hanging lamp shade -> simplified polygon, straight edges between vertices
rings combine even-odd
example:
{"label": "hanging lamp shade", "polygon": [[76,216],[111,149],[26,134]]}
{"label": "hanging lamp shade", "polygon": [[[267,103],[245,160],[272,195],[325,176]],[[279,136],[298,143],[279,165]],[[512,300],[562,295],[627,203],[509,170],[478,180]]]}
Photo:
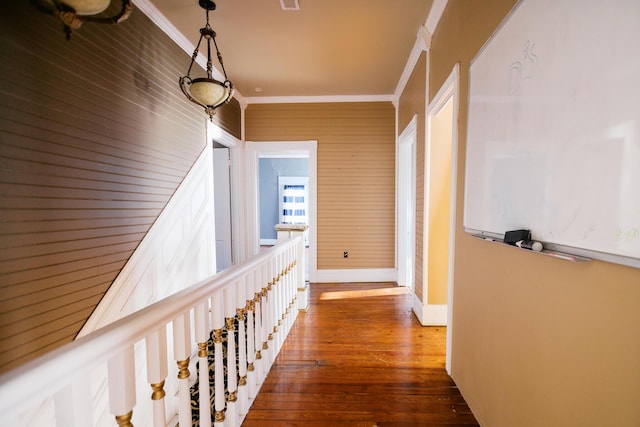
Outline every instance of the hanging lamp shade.
{"label": "hanging lamp shade", "polygon": [[76,14],[81,16],[98,14],[104,11],[110,6],[111,0],[64,0],[63,3],[72,8],[73,8]]}
{"label": "hanging lamp shade", "polygon": [[199,78],[192,81],[190,85],[190,92],[193,98],[198,101],[202,105],[216,107],[226,102],[230,95],[230,88],[222,83],[214,79],[204,78]]}
{"label": "hanging lamp shade", "polygon": [[[63,24],[66,37],[69,41],[72,32],[79,29],[84,22],[116,24],[123,22],[129,17],[132,11],[132,7],[131,0],[31,0],[38,10],[54,16]],[[111,5],[112,3],[119,4],[119,12],[111,16],[106,16],[102,15]]]}
{"label": "hanging lamp shade", "polygon": [[[179,79],[179,84],[182,91],[190,101],[204,108],[205,112],[212,120],[217,108],[231,100],[234,91],[232,82],[227,77],[222,58],[215,39],[216,35],[209,23],[209,11],[215,9],[215,2],[208,0],[199,0],[200,6],[206,10],[206,26],[200,29],[200,38],[191,59],[191,62],[187,74]],[[190,74],[198,54],[200,45],[203,39],[206,39],[207,47],[207,77],[192,79]],[[212,77],[211,41],[213,42],[216,53],[226,81],[222,82]]]}

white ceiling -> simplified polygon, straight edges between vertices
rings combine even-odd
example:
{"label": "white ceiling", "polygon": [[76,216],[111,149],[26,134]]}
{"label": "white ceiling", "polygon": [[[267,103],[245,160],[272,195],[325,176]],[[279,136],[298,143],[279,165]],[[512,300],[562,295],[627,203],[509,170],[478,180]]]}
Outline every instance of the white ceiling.
{"label": "white ceiling", "polygon": [[[210,12],[210,22],[217,35],[216,40],[222,54],[228,77],[243,97],[338,96],[366,95],[370,96],[393,95],[415,42],[420,27],[425,24],[433,0],[299,0],[300,11],[283,11],[278,0],[216,0],[217,10]],[[152,4],[195,46],[199,37],[199,29],[205,25],[205,13],[196,0],[151,0]],[[188,66],[188,59],[185,55],[185,74]],[[195,72],[191,77],[200,77]]]}

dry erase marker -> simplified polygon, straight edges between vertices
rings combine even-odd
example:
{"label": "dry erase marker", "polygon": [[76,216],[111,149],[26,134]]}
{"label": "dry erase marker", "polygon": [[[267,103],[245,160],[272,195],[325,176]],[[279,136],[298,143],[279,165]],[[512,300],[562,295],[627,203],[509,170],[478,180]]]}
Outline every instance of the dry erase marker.
{"label": "dry erase marker", "polygon": [[541,242],[529,240],[521,240],[517,242],[516,241],[515,245],[521,248],[533,250],[532,251],[540,252],[543,248],[543,246]]}

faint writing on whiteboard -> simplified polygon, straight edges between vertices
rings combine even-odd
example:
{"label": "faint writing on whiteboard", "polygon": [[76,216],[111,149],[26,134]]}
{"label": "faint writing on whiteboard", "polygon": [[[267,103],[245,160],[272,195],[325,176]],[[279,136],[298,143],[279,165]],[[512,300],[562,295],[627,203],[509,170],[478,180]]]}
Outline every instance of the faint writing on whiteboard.
{"label": "faint writing on whiteboard", "polygon": [[636,240],[640,238],[640,227],[636,227],[624,228],[618,227],[616,230],[616,237],[618,241],[628,243]]}
{"label": "faint writing on whiteboard", "polygon": [[523,81],[524,80],[534,78],[537,61],[537,56],[534,52],[535,44],[529,40],[527,40],[524,45],[523,50],[522,57],[515,60],[509,67],[509,95],[515,94]]}

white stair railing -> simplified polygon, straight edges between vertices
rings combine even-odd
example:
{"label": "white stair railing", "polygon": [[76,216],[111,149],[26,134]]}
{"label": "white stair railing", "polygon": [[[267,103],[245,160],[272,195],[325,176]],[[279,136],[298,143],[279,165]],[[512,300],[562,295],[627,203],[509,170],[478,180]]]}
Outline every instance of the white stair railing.
{"label": "white stair railing", "polygon": [[[305,287],[298,270],[304,266],[303,237],[299,235],[267,250],[253,258],[130,315],[0,376],[0,426],[15,427],[34,425],[33,411],[43,407],[54,408],[51,417],[37,417],[37,425],[90,427],[103,425],[164,427],[178,423],[183,427],[192,425],[192,394],[197,377],[198,407],[196,418],[201,426],[222,425],[226,427],[241,424],[297,316],[297,291]],[[96,372],[106,372],[109,391],[108,406],[111,415],[106,421],[100,409],[91,398]],[[177,406],[177,414],[171,412],[165,402],[174,395],[165,385],[172,372],[177,376]],[[136,383],[136,371],[141,365],[146,371],[146,384]],[[198,373],[193,372],[194,358],[198,363]],[[168,361],[171,355],[174,360],[174,366]]]}

